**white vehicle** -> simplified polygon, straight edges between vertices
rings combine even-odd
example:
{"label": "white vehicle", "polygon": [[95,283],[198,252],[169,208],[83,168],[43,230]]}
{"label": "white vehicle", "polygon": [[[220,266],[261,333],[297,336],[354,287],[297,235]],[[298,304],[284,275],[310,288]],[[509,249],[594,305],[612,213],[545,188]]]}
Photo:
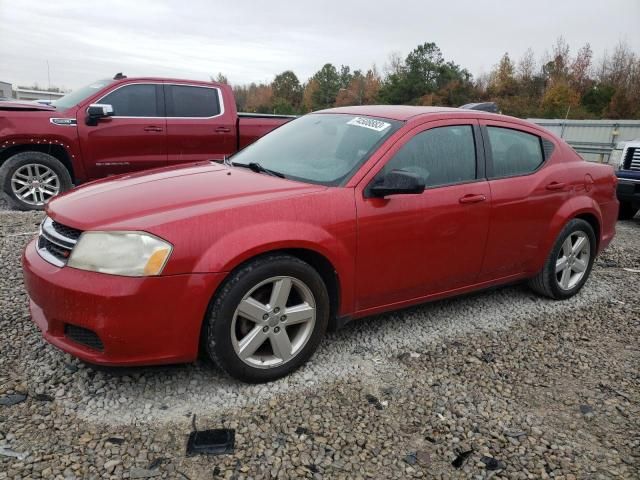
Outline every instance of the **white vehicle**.
{"label": "white vehicle", "polygon": [[640,139],[636,139],[625,143],[622,149],[619,163],[619,167],[616,173],[618,178],[617,196],[620,203],[619,218],[624,220],[633,218],[640,209]]}

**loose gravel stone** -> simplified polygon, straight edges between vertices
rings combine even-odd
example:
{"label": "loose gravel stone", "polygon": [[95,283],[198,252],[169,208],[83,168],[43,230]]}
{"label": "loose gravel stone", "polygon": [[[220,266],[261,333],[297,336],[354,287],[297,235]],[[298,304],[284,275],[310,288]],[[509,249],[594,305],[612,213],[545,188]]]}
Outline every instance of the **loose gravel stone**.
{"label": "loose gravel stone", "polygon": [[[20,268],[20,253],[37,229],[42,213],[0,210],[0,398],[23,394],[28,396],[22,403],[0,407],[0,452],[19,452],[22,457],[0,455],[0,479],[46,478],[65,479],[114,478],[282,478],[554,478],[640,478],[640,303],[638,296],[640,257],[640,219],[619,223],[616,240],[596,262],[590,281],[578,296],[560,303],[536,296],[523,286],[511,286],[361,320],[329,335],[309,364],[290,376],[268,385],[245,385],[222,376],[208,362],[166,367],[114,369],[91,367],[46,344],[29,317]],[[218,456],[197,455],[187,458],[185,449],[194,413],[200,429],[227,428],[236,430],[234,454]]]}

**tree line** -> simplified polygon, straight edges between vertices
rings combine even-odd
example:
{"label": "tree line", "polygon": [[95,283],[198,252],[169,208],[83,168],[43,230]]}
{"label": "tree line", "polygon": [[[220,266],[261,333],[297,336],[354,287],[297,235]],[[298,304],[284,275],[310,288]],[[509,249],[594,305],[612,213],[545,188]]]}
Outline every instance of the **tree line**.
{"label": "tree line", "polygon": [[[436,43],[425,43],[418,46],[404,58],[398,54],[391,54],[381,74],[375,65],[365,71],[327,63],[304,83],[291,69],[278,74],[271,83],[253,83],[246,85],[233,85],[238,110],[248,112],[284,114],[301,114],[325,108],[353,105],[385,104],[435,105],[457,107],[466,103],[490,101],[496,102],[502,113],[519,117],[595,119],[603,118],[620,119],[640,119],[640,57],[624,43],[619,43],[610,54],[605,54],[595,63],[590,44],[586,44],[573,53],[561,36],[552,47],[551,52],[537,59],[533,50],[529,48],[520,59],[515,60],[506,52],[489,73],[474,78],[468,70],[445,58]],[[222,73],[212,80],[229,83]]]}

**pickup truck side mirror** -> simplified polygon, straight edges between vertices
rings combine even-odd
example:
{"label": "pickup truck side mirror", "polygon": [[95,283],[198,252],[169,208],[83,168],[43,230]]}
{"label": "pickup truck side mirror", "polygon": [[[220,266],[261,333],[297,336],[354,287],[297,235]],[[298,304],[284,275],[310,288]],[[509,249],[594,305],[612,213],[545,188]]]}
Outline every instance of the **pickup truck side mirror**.
{"label": "pickup truck side mirror", "polygon": [[425,189],[425,180],[420,176],[414,173],[403,170],[392,170],[383,177],[374,181],[374,182],[368,189],[368,197],[385,197],[390,195],[405,194],[421,194]]}
{"label": "pickup truck side mirror", "polygon": [[87,109],[86,124],[90,126],[94,126],[97,125],[99,120],[114,115],[114,110],[112,105],[108,104],[90,104]]}

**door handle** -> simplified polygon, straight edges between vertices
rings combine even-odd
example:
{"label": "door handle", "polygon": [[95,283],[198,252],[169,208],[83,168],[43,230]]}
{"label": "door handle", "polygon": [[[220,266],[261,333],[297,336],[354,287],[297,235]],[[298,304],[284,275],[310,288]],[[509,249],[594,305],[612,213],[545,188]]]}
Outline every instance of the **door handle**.
{"label": "door handle", "polygon": [[151,132],[161,132],[164,130],[160,127],[156,126],[146,126],[148,127],[144,127],[144,131]]}
{"label": "door handle", "polygon": [[545,186],[547,190],[561,190],[565,188],[566,184],[563,182],[558,182],[554,181]]}
{"label": "door handle", "polygon": [[227,127],[218,127],[213,130],[217,133],[227,133],[231,132],[231,129]]}
{"label": "door handle", "polygon": [[462,204],[466,204],[477,203],[481,202],[486,201],[486,196],[481,194],[469,194],[460,198],[459,201]]}

